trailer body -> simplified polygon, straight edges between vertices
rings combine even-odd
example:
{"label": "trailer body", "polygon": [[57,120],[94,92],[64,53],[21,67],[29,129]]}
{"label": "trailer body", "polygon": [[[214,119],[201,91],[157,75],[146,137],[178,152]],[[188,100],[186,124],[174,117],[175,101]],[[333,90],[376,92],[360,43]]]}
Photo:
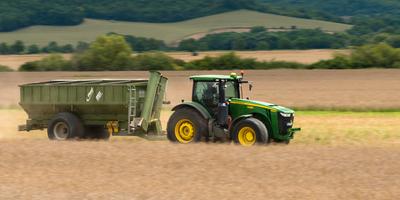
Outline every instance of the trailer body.
{"label": "trailer body", "polygon": [[57,114],[66,112],[75,114],[82,122],[86,126],[102,126],[114,135],[133,135],[154,134],[159,135],[162,131],[160,120],[160,113],[167,83],[167,79],[158,72],[150,72],[150,76],[148,80],[142,79],[107,79],[85,80],[56,80],[44,82],[25,84],[20,86],[20,106],[25,110],[28,115],[28,119],[25,125],[20,126],[18,130],[25,131],[47,128],[50,120]]}

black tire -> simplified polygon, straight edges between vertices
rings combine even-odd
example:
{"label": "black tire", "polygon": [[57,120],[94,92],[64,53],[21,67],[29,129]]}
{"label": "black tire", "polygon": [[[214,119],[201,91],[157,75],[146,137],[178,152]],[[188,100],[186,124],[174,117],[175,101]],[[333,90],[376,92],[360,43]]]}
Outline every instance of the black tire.
{"label": "black tire", "polygon": [[[245,118],[236,123],[232,129],[231,136],[234,142],[245,146],[251,146],[257,143],[258,144],[268,144],[269,139],[269,135],[268,130],[264,124],[259,120],[255,118]],[[247,135],[248,131],[246,132],[245,128],[250,128],[250,132],[255,134],[256,137],[249,137],[252,139],[249,139],[245,136],[241,136],[241,130]],[[241,137],[242,139],[239,138]]]}
{"label": "black tire", "polygon": [[83,138],[82,137],[84,133],[84,127],[82,121],[75,115],[71,113],[65,112],[61,113],[59,113],[53,117],[53,119],[49,121],[48,128],[48,138],[51,140],[67,140],[79,138]]}
{"label": "black tire", "polygon": [[106,130],[104,126],[87,126],[85,127],[85,131],[84,138],[87,139],[104,140],[108,140],[110,137],[110,135],[107,129]]}
{"label": "black tire", "polygon": [[[207,120],[203,118],[201,114],[197,110],[190,108],[180,108],[174,112],[171,116],[168,121],[167,128],[167,137],[170,141],[174,142],[185,143],[197,142],[201,141],[203,136],[208,136],[208,125]],[[175,134],[175,129],[180,130],[184,129],[184,133],[187,129],[191,130],[192,129],[185,127],[181,129],[178,128],[184,126],[178,123],[186,120],[189,125],[193,126],[193,131],[188,131],[191,133],[187,134],[193,136],[185,138],[184,135],[180,134],[179,133]]]}

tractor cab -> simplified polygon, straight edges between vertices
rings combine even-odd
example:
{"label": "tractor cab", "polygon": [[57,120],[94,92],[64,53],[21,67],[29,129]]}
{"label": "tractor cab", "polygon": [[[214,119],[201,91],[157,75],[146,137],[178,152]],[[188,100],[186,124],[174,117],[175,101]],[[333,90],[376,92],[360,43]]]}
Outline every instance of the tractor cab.
{"label": "tractor cab", "polygon": [[216,114],[218,110],[218,104],[226,103],[232,98],[241,98],[241,91],[242,77],[233,73],[229,76],[217,75],[207,75],[191,76],[190,78],[193,82],[192,101],[198,103],[202,105],[212,114]]}
{"label": "tractor cab", "polygon": [[[175,142],[187,143],[205,140],[206,141],[222,141],[231,140],[245,146],[251,146],[257,143],[262,144],[267,144],[272,141],[288,143],[293,137],[295,132],[301,130],[298,128],[293,128],[294,111],[278,105],[265,102],[243,99],[242,84],[250,82],[243,80],[243,75],[239,76],[234,73],[227,75],[199,75],[189,77],[193,82],[192,101],[184,102],[176,106],[172,109],[174,112],[168,121],[167,130],[168,139]],[[249,91],[253,86],[249,84]]]}

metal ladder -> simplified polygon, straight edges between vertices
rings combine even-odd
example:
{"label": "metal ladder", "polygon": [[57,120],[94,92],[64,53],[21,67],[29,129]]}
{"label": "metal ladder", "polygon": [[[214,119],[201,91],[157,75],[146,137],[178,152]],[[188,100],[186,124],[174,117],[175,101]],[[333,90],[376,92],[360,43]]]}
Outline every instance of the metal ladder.
{"label": "metal ladder", "polygon": [[136,87],[134,86],[128,86],[129,93],[129,97],[128,114],[128,135],[131,134],[131,124],[134,120],[136,116],[137,103],[136,94]]}

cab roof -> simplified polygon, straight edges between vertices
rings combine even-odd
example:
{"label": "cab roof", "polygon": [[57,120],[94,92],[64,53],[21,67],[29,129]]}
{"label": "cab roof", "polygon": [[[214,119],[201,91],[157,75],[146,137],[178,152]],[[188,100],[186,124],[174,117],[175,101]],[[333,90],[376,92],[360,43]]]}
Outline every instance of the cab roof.
{"label": "cab roof", "polygon": [[227,80],[237,80],[243,78],[240,76],[235,75],[237,74],[232,74],[230,75],[201,75],[191,76],[190,79],[196,81],[214,81],[218,79]]}

